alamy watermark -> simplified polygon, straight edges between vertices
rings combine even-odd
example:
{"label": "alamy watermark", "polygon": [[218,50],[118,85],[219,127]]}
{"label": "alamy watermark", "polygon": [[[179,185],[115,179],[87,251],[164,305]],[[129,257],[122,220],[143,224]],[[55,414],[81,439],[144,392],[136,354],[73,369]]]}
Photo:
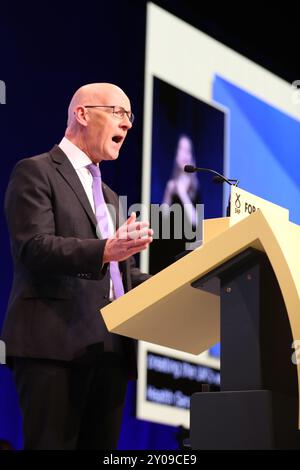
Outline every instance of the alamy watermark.
{"label": "alamy watermark", "polygon": [[2,80],[0,80],[0,104],[6,104],[6,85],[4,81]]}
{"label": "alamy watermark", "polygon": [[292,343],[291,348],[294,349],[295,349],[291,357],[292,362],[294,365],[298,365],[300,362],[300,340],[296,340]]}
{"label": "alamy watermark", "polygon": [[291,97],[292,103],[296,105],[299,104],[300,104],[300,80],[294,80],[291,85],[292,89],[292,93]]}
{"label": "alamy watermark", "polygon": [[0,365],[5,365],[6,363],[6,346],[4,341],[0,340]]}
{"label": "alamy watermark", "polygon": [[[166,240],[175,239],[185,240],[185,250],[192,250],[201,244],[203,239],[204,204],[183,204],[175,203],[170,206],[167,203],[146,205],[141,203],[137,203],[128,207],[127,200],[127,196],[120,196],[118,211],[113,204],[106,204],[115,228],[120,227],[129,216],[133,212],[140,214],[142,219],[150,222],[153,232],[153,238]],[[123,232],[120,237],[136,238],[137,233]],[[96,210],[97,218],[101,220],[101,211],[106,209],[100,205]],[[97,230],[97,236],[101,239],[101,228],[98,223]]]}

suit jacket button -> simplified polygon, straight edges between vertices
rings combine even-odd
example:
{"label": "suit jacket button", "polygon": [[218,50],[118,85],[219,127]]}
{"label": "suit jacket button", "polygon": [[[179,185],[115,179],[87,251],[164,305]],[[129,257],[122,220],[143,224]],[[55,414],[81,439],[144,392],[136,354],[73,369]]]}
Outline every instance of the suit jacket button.
{"label": "suit jacket button", "polygon": [[106,293],[103,297],[104,299],[108,299],[108,295]]}

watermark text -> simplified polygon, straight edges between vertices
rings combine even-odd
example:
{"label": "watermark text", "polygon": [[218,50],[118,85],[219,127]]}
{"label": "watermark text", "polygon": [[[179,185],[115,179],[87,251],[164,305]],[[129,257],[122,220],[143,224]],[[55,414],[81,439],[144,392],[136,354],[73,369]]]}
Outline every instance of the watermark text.
{"label": "watermark text", "polygon": [[6,104],[6,85],[4,81],[2,80],[0,80],[0,104]]}
{"label": "watermark text", "polygon": [[6,363],[6,346],[4,341],[0,340],[0,364],[5,365]]}

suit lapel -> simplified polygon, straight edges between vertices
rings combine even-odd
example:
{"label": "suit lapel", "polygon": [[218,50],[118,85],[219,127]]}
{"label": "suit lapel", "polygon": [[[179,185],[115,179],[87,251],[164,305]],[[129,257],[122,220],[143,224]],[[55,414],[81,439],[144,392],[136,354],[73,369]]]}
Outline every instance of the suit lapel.
{"label": "suit lapel", "polygon": [[103,195],[108,208],[108,210],[113,221],[113,225],[115,230],[119,227],[119,205],[117,196],[107,187],[105,183],[102,183],[102,185]]}
{"label": "suit lapel", "polygon": [[[97,227],[97,222],[96,218],[81,182],[74,168],[65,154],[58,146],[55,146],[50,152],[51,157],[55,165],[57,170],[72,189],[85,211],[88,217],[94,226]],[[113,205],[116,211],[116,224],[118,229],[119,215],[118,199],[115,195],[105,184],[102,184],[103,193],[106,203]],[[125,289],[128,290],[127,269],[127,262],[126,260],[119,263],[121,272],[124,272],[123,281],[125,285]]]}
{"label": "suit lapel", "polygon": [[83,207],[89,218],[95,227],[97,226],[97,222],[96,218],[86,194],[81,182],[75,170],[67,157],[61,149],[57,145],[50,151],[51,159],[55,162],[57,171],[59,172],[67,183],[73,190],[76,196]]}
{"label": "suit lapel", "polygon": [[[120,220],[119,206],[119,202],[117,196],[104,184],[102,185],[103,191],[103,193],[106,203],[114,206],[116,213],[116,228],[118,228],[120,224],[118,223],[124,223],[123,220]],[[128,265],[128,260],[124,260],[124,261],[119,262],[119,266],[120,270],[123,275],[122,279],[124,285],[125,291],[128,291],[129,289],[128,274],[129,276]]]}

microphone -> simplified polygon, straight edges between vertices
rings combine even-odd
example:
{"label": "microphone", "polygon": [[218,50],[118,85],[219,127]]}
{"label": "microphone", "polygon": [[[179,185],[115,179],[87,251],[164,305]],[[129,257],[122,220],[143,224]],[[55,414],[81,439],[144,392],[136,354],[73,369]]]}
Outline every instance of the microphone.
{"label": "microphone", "polygon": [[[239,180],[235,179],[227,179],[227,178],[216,171],[211,169],[205,168],[195,167],[191,165],[185,165],[184,170],[184,171],[188,173],[201,172],[201,171],[208,172],[214,174],[213,181],[213,182],[218,183],[222,183],[222,185],[225,181],[227,183],[231,186],[237,186],[239,182]],[[230,196],[229,199],[226,211],[226,216],[229,217],[230,215]]]}
{"label": "microphone", "polygon": [[218,183],[223,183],[225,182],[231,186],[233,186],[231,185],[237,186],[239,182],[239,180],[235,179],[228,179],[223,175],[222,175],[216,171],[208,168],[205,168],[195,167],[191,165],[185,165],[184,170],[184,171],[188,173],[201,172],[209,172],[213,174],[214,174],[213,182]]}

